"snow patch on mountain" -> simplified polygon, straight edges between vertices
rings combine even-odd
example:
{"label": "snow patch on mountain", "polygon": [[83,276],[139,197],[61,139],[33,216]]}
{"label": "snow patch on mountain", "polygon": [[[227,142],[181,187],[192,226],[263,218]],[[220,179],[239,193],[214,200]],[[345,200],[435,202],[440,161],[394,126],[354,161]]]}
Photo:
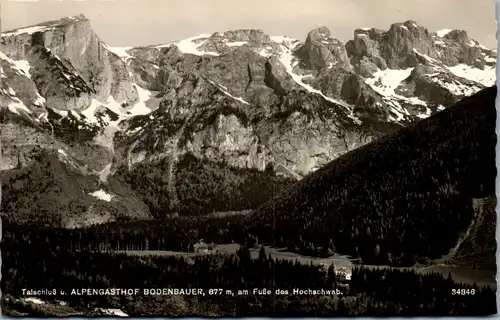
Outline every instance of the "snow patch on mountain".
{"label": "snow patch on mountain", "polygon": [[8,109],[12,112],[16,114],[21,115],[20,111],[22,110],[22,111],[27,113],[30,114],[31,112],[26,106],[20,99],[16,97],[12,97],[12,98],[14,101],[8,104]]}
{"label": "snow patch on mountain", "polygon": [[242,46],[243,45],[248,44],[248,41],[235,41],[233,42],[225,42],[226,45],[230,47],[238,46]]}
{"label": "snow patch on mountain", "polygon": [[139,96],[139,102],[138,102],[131,108],[126,111],[129,113],[129,116],[144,115],[149,114],[152,110],[146,106],[146,102],[151,98],[152,94],[152,92],[143,88],[136,84],[133,84],[133,85],[137,91]]}
{"label": "snow patch on mountain", "polygon": [[1,93],[8,97],[11,101],[8,103],[7,108],[13,113],[20,115],[25,112],[26,113],[31,114],[31,110],[16,96],[16,92],[10,87],[5,87],[0,89],[0,93]]}
{"label": "snow patch on mountain", "polygon": [[53,108],[50,109],[62,117],[67,117],[69,113],[67,110],[61,110]]}
{"label": "snow patch on mountain", "polygon": [[[125,111],[112,97],[108,97],[107,103],[102,103],[96,99],[92,99],[91,104],[84,110],[80,112],[84,116],[87,123],[97,125],[102,125],[103,120],[106,128],[116,127],[120,121],[124,118]],[[111,119],[109,115],[106,111],[111,112],[116,115],[116,119]],[[75,117],[79,118],[79,114],[75,112]],[[71,111],[72,113],[75,111]]]}
{"label": "snow patch on mountain", "polygon": [[435,83],[444,88],[454,95],[464,96],[468,96],[473,94],[481,90],[481,88],[477,86],[466,85],[454,79],[449,79],[444,75],[446,78],[441,78],[437,76],[444,74],[442,73],[438,73],[436,74],[432,74],[428,75],[430,81]]}
{"label": "snow patch on mountain", "polygon": [[422,119],[428,118],[431,114],[431,110],[427,107],[426,108],[426,112],[424,113],[417,114],[417,118],[418,117]]}
{"label": "snow patch on mountain", "polygon": [[29,72],[31,66],[29,62],[25,60],[14,60],[6,56],[4,53],[0,52],[0,59],[4,60],[10,63],[12,68],[13,68],[21,74],[31,79],[31,76]]}
{"label": "snow patch on mountain", "polygon": [[399,95],[395,93],[395,89],[405,80],[409,77],[413,69],[414,68],[408,68],[406,69],[390,69],[380,70],[374,73],[372,77],[365,80],[365,84],[366,83],[371,86],[374,90],[380,94],[385,97],[394,97],[400,100],[403,100],[411,104],[420,105],[426,106],[426,102],[414,97],[409,98]]}
{"label": "snow patch on mountain", "polygon": [[130,59],[135,58],[126,52],[129,50],[133,48],[134,47],[112,47],[105,45],[103,46],[109,51],[116,55],[123,60],[126,61]]}
{"label": "snow patch on mountain", "polygon": [[301,41],[290,37],[288,36],[271,36],[270,39],[274,42],[285,46],[288,48],[296,48],[300,43],[301,45]]}
{"label": "snow patch on mountain", "polygon": [[255,51],[255,52],[261,56],[265,58],[267,58],[271,57],[273,53],[272,52],[272,51],[266,48],[261,48]]}
{"label": "snow patch on mountain", "polygon": [[[62,74],[64,77],[68,82],[71,88],[77,89],[76,88],[73,83],[77,83],[77,80],[81,77],[74,71],[70,70],[68,71],[71,71],[71,74],[69,74],[61,70]],[[60,59],[57,55],[56,57],[60,60]],[[80,89],[81,91],[81,88]]]}
{"label": "snow patch on mountain", "polygon": [[233,99],[238,101],[247,105],[250,105],[250,103],[249,103],[242,98],[240,97],[236,97],[229,93],[227,87],[224,86],[216,83],[213,81],[209,79],[207,79],[207,81],[214,85],[226,95]]}
{"label": "snow patch on mountain", "polygon": [[408,68],[406,69],[387,69],[378,71],[373,74],[372,78],[368,78],[365,82],[373,88],[377,92],[383,96],[396,96],[395,90],[401,83],[403,81],[409,77],[413,69],[414,68]]}
{"label": "snow patch on mountain", "polygon": [[470,41],[466,44],[469,46],[474,47],[480,44],[476,41],[474,40],[468,40]]}
{"label": "snow patch on mountain", "polygon": [[[111,96],[109,96],[105,104],[96,99],[92,99],[91,103],[87,108],[80,112],[86,119],[87,123],[100,125],[102,121],[106,122],[106,126],[116,127],[120,121],[135,116],[149,114],[152,110],[146,106],[146,102],[151,98],[152,92],[141,87],[134,83],[133,85],[137,90],[139,97],[139,101],[129,108],[124,108]],[[98,116],[99,111],[105,111],[106,109],[116,115],[117,119],[112,120],[106,112],[102,112],[104,113],[102,117]],[[54,111],[64,117],[68,116],[67,111],[55,110]],[[74,113],[75,117],[79,118],[78,113]]]}
{"label": "snow patch on mountain", "polygon": [[58,153],[65,157],[68,157],[67,153],[63,150],[62,149],[58,149]]}
{"label": "snow patch on mountain", "polygon": [[389,111],[397,117],[397,118],[390,116],[389,121],[400,121],[404,119],[405,115],[409,115],[408,111],[401,106],[401,102],[413,105],[425,106],[426,110],[424,114],[416,115],[419,117],[428,117],[431,111],[427,107],[427,103],[417,97],[407,97],[397,94],[395,91],[410,75],[414,68],[409,68],[405,69],[390,69],[380,70],[374,73],[372,77],[365,80],[365,83],[369,85],[376,92],[383,96],[384,101],[388,103],[391,107]]}
{"label": "snow patch on mountain", "polygon": [[485,55],[484,59],[486,63],[496,63],[497,61],[497,59],[492,57],[486,56]]}
{"label": "snow patch on mountain", "polygon": [[123,107],[115,100],[113,96],[110,95],[107,100],[106,105],[106,107],[112,111],[113,112],[119,115],[125,112]]}
{"label": "snow patch on mountain", "polygon": [[437,60],[432,58],[425,54],[420,53],[417,49],[413,48],[413,52],[418,55],[422,57],[428,61],[429,63],[430,61],[430,65],[432,65],[437,66],[442,64]]}
{"label": "snow patch on mountain", "polygon": [[287,44],[286,42],[280,44],[281,48],[279,55],[279,60],[285,68],[287,72],[292,78],[296,83],[311,93],[317,94],[321,96],[326,100],[333,103],[340,105],[347,109],[349,117],[356,122],[360,122],[360,120],[353,116],[352,112],[352,108],[344,102],[336,99],[331,98],[325,95],[319,90],[314,88],[310,85],[303,82],[303,78],[307,76],[296,74],[293,69],[299,62],[293,55],[293,50],[301,43],[293,41]]}
{"label": "snow patch on mountain", "polygon": [[436,30],[436,34],[440,37],[443,37],[452,31],[451,29],[442,29],[437,31]]}
{"label": "snow patch on mountain", "polygon": [[32,34],[36,32],[41,32],[50,30],[54,28],[53,26],[30,26],[32,27],[27,27],[18,29],[11,31],[5,32],[1,34],[1,37],[9,37],[18,35],[23,34]]}
{"label": "snow patch on mountain", "polygon": [[219,53],[215,52],[202,51],[198,49],[210,36],[209,34],[202,34],[197,36],[196,36],[163,45],[158,46],[155,48],[160,48],[169,47],[173,45],[177,46],[180,51],[185,54],[191,54],[199,56],[206,55],[219,56]]}
{"label": "snow patch on mountain", "polygon": [[65,25],[69,21],[77,21],[82,19],[86,19],[82,14],[77,16],[70,16],[54,21],[48,21],[43,24],[34,25],[5,31],[0,34],[0,37],[9,37],[26,34],[30,35],[37,32],[44,32],[56,29],[58,27]]}
{"label": "snow patch on mountain", "polygon": [[6,88],[0,88],[0,92],[5,95],[12,97],[13,97],[17,94],[15,92],[12,88],[8,87],[4,87]]}
{"label": "snow patch on mountain", "polygon": [[81,117],[79,113],[73,110],[70,110],[69,113],[74,117],[79,120],[81,120]]}
{"label": "snow patch on mountain", "polygon": [[[388,110],[391,114],[388,118],[389,122],[390,121],[396,122],[404,120],[405,116],[409,115],[408,111],[406,109],[402,108],[398,101],[394,101],[389,98],[385,97],[384,99],[391,107],[392,108]],[[395,116],[397,117],[395,119],[394,115]]]}
{"label": "snow patch on mountain", "polygon": [[59,149],[57,150],[58,154],[58,159],[62,162],[67,164],[74,168],[74,169],[79,170],[79,167],[74,161],[68,154],[65,150],[61,149]]}
{"label": "snow patch on mountain", "polygon": [[29,71],[31,67],[30,63],[26,60],[17,60],[16,62],[15,60],[15,65],[17,68],[19,70],[27,77],[31,79],[31,76]]}
{"label": "snow patch on mountain", "polygon": [[46,103],[46,99],[39,94],[39,92],[36,92],[36,95],[37,97],[33,103],[35,106],[44,107]]}
{"label": "snow patch on mountain", "polygon": [[496,66],[485,66],[483,70],[476,68],[470,66],[465,64],[459,64],[448,68],[451,72],[457,76],[476,82],[480,83],[488,87],[493,86],[496,82]]}
{"label": "snow patch on mountain", "polygon": [[484,50],[487,50],[497,53],[497,49],[491,49],[481,44],[479,44],[478,47]]}
{"label": "snow patch on mountain", "polygon": [[446,47],[446,43],[444,41],[440,40],[435,40],[434,43],[435,44],[442,47]]}
{"label": "snow patch on mountain", "polygon": [[37,118],[36,121],[39,122],[42,120],[45,122],[47,122],[52,128],[52,124],[50,124],[48,117],[48,113],[46,112],[41,113]]}
{"label": "snow patch on mountain", "polygon": [[90,195],[101,200],[109,202],[112,200],[113,196],[111,195],[105,191],[101,189],[89,194]]}
{"label": "snow patch on mountain", "polygon": [[89,121],[93,123],[99,123],[98,119],[95,117],[95,113],[100,106],[102,106],[102,103],[95,99],[92,99],[90,106],[86,109],[81,112],[88,120]]}

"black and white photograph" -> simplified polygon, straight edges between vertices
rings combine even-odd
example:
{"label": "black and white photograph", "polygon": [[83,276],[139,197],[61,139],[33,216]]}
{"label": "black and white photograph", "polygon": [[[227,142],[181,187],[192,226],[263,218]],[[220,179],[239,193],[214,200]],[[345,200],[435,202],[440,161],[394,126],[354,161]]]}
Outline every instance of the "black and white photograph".
{"label": "black and white photograph", "polygon": [[490,316],[497,314],[496,253],[496,80],[497,42],[496,3],[492,0],[187,0],[3,0],[0,9],[0,123],[1,315],[11,317],[384,317]]}

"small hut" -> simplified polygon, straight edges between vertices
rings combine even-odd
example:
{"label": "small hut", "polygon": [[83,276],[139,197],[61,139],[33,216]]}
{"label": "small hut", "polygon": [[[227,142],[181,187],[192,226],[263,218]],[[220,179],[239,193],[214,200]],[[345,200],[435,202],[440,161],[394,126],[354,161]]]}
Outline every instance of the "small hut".
{"label": "small hut", "polygon": [[196,253],[208,253],[208,248],[207,244],[204,243],[203,240],[199,240],[201,241],[193,245],[194,251]]}

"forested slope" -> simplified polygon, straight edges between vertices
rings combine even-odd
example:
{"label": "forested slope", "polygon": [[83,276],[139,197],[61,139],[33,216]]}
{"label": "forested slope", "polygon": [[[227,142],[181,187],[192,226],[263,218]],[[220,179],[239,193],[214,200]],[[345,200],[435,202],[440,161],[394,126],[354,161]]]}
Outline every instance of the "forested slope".
{"label": "forested slope", "polygon": [[472,199],[494,194],[496,173],[495,158],[496,86],[484,90],[431,117],[344,155],[308,176],[288,191],[281,194],[258,209],[246,222],[249,233],[258,236],[260,240],[292,248],[308,246],[315,248],[334,245],[338,251],[361,257],[365,263],[395,263],[412,264],[417,257],[438,258],[455,245],[460,234],[467,229],[473,216]]}

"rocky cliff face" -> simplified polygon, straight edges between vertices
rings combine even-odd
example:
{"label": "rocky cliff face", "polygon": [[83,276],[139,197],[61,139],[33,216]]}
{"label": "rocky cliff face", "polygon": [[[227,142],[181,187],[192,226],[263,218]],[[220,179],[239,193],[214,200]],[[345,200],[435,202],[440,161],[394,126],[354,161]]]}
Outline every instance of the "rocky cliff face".
{"label": "rocky cliff face", "polygon": [[[238,30],[202,35],[162,45],[122,48],[110,47],[100,40],[85,17],[80,15],[2,33],[0,49],[0,101],[4,155],[1,167],[4,171],[30,161],[31,144],[43,149],[64,148],[88,166],[93,174],[106,178],[118,167],[127,166],[131,170],[136,163],[154,163],[166,157],[174,162],[180,155],[191,154],[198,158],[237,167],[262,170],[271,166],[297,180],[344,153],[410,123],[426,117],[495,82],[496,51],[489,50],[460,30],[443,30],[432,32],[412,21],[392,24],[388,30],[368,28],[354,30],[354,38],[343,45],[324,27],[310,31],[304,41],[281,36],[269,36],[261,30]],[[27,147],[14,149],[16,143]],[[25,132],[34,132],[35,139]]]}
{"label": "rocky cliff face", "polygon": [[[88,19],[81,15],[43,23],[38,25],[5,32],[1,34],[0,53],[0,62],[2,69],[2,107],[17,115],[38,129],[45,129],[50,135],[65,138],[78,136],[82,140],[91,140],[107,130],[108,126],[118,122],[120,116],[129,116],[134,115],[124,107],[140,104],[139,97],[140,88],[135,86],[134,77],[127,62],[115,53],[109,50],[94,32]],[[19,154],[15,157],[3,159],[2,168],[12,167],[12,163],[18,163],[15,159],[24,156]],[[41,145],[47,149],[52,143]],[[44,139],[50,141],[54,139]]]}
{"label": "rocky cliff face", "polygon": [[347,69],[351,69],[351,64],[350,64],[346,49],[343,43],[338,40],[331,37],[330,30],[325,27],[321,27],[311,31],[307,36],[305,43],[297,51],[297,55],[301,58],[304,65],[310,69],[317,69],[317,70],[328,67],[339,66]]}

